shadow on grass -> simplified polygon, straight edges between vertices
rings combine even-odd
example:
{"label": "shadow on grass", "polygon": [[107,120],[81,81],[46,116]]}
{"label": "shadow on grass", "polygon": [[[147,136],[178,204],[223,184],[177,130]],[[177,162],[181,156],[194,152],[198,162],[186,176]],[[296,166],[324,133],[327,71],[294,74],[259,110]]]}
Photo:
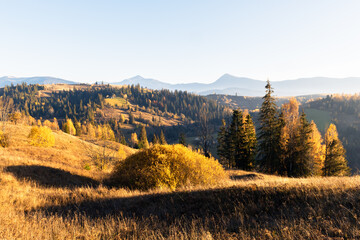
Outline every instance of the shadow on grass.
{"label": "shadow on grass", "polygon": [[231,174],[230,179],[235,180],[241,180],[245,181],[259,179],[260,179],[264,178],[256,174],[246,174],[244,175],[232,175]]}
{"label": "shadow on grass", "polygon": [[230,188],[205,190],[199,191],[178,192],[162,194],[152,194],[132,197],[116,198],[108,198],[69,204],[62,206],[52,206],[40,208],[33,211],[40,211],[49,216],[58,215],[66,218],[81,215],[91,219],[107,218],[117,216],[139,219],[155,218],[167,224],[188,219],[207,219],[225,219],[229,222],[234,222],[234,226],[244,225],[256,228],[259,224],[276,227],[275,223],[281,219],[292,222],[302,219],[309,221],[316,221],[319,217],[326,220],[337,219],[335,218],[347,219],[347,224],[357,226],[357,221],[353,219],[352,215],[360,215],[360,189],[348,189],[336,194],[332,191],[320,190],[315,189],[304,192],[304,189],[290,189],[268,188],[255,190],[250,187],[232,187]]}
{"label": "shadow on grass", "polygon": [[98,186],[99,182],[90,178],[73,174],[69,172],[60,169],[43,166],[37,165],[17,165],[15,166],[9,166],[5,168],[5,171],[13,174],[17,178],[21,180],[30,180],[35,182],[41,186],[46,187],[69,188],[86,187],[84,186],[94,187]]}

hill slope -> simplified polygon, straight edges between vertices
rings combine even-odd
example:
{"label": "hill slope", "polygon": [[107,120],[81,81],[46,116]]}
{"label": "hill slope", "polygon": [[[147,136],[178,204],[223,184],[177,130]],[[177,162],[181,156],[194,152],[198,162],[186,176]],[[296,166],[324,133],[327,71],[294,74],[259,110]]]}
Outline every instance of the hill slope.
{"label": "hill slope", "polygon": [[[7,239],[175,239],[306,239],[355,238],[359,236],[357,217],[360,213],[359,192],[360,177],[352,177],[293,179],[241,171],[228,171],[232,179],[207,189],[201,188],[185,189],[175,192],[160,190],[149,192],[132,191],[107,187],[101,184],[101,176],[72,166],[72,161],[64,168],[66,162],[57,163],[55,158],[46,161],[46,155],[41,159],[28,153],[24,145],[20,148],[0,149],[1,153],[9,153],[0,155],[0,238]],[[60,135],[56,136],[59,146],[64,141],[72,142],[77,140]],[[48,154],[53,151],[43,150]]]}
{"label": "hill slope", "polygon": [[[96,163],[92,157],[95,152],[103,152],[103,142],[88,142],[74,136],[65,133],[61,131],[57,131],[53,132],[55,139],[55,146],[48,148],[37,147],[29,144],[28,136],[32,126],[19,125],[21,124],[16,125],[8,123],[6,129],[10,136],[10,146],[6,148],[0,148],[0,161],[2,165],[4,164],[14,166],[25,166],[23,167],[19,167],[19,171],[29,165],[49,167],[63,170],[76,175],[89,177],[99,180],[104,175],[97,170]],[[117,156],[117,150],[121,144],[113,142],[107,142],[106,146],[108,146],[106,150],[115,160]],[[123,145],[124,150],[127,155],[134,153],[136,150]],[[85,170],[86,166],[92,170]],[[49,178],[49,182],[53,179]]]}

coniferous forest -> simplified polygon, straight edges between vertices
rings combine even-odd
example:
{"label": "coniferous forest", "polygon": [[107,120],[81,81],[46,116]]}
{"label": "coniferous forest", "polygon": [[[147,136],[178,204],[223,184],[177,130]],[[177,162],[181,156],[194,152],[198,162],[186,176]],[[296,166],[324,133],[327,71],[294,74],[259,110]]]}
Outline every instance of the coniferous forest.
{"label": "coniferous forest", "polygon": [[284,103],[278,111],[274,96],[272,96],[274,92],[268,80],[266,87],[266,92],[259,114],[259,122],[258,137],[256,140],[255,128],[251,116],[247,113],[238,110],[234,110],[231,122],[227,127],[225,120],[220,128],[218,136],[218,153],[222,161],[230,167],[235,167],[245,170],[252,170],[257,165],[258,170],[268,173],[291,177],[302,177],[319,175],[322,176],[345,176],[350,174],[350,169],[345,158],[345,151],[341,141],[339,140],[337,130],[335,125],[331,123],[326,132],[324,141],[314,122],[309,123],[303,110],[299,115],[299,104],[295,98],[290,99],[288,103]]}

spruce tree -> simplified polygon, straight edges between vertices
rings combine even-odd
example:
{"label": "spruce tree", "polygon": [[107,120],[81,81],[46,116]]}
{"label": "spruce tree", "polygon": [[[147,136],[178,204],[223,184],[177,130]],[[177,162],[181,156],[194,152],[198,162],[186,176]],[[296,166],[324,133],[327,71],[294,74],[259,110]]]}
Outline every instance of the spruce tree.
{"label": "spruce tree", "polygon": [[179,144],[181,144],[185,146],[187,146],[185,134],[182,132],[181,132],[179,136]]}
{"label": "spruce tree", "polygon": [[225,139],[225,150],[224,148],[225,156],[226,160],[227,159],[229,168],[237,166],[236,165],[236,158],[238,155],[238,151],[237,147],[239,144],[237,140],[237,131],[239,127],[240,123],[240,112],[237,110],[233,110],[233,113],[231,122],[226,132]]}
{"label": "spruce tree", "polygon": [[251,170],[254,168],[254,164],[256,155],[256,148],[257,144],[256,133],[254,124],[250,115],[249,114],[246,116],[245,125],[245,146],[244,151],[245,149],[244,156],[245,154],[244,163],[244,170]]}
{"label": "spruce tree", "polygon": [[218,152],[223,161],[228,163],[228,167],[236,167],[240,169],[246,170],[250,170],[254,167],[254,163],[256,152],[256,143],[257,145],[255,129],[251,116],[248,114],[244,116],[243,112],[239,110],[233,110],[232,121],[227,129],[224,120],[222,125],[220,131],[218,135]]}
{"label": "spruce tree", "polygon": [[272,173],[276,173],[278,169],[279,165],[279,145],[280,139],[279,124],[277,109],[274,96],[272,96],[273,92],[273,87],[272,89],[269,79],[266,85],[266,93],[263,98],[263,102],[260,111],[259,119],[260,121],[260,131],[258,139],[259,143],[258,149],[259,151],[259,160],[261,168],[264,172]]}
{"label": "spruce tree", "polygon": [[[227,129],[225,119],[222,119],[222,124],[219,130],[217,138],[218,145],[217,146],[217,152],[221,162],[223,163],[227,163],[226,159],[227,160],[226,139]],[[228,167],[230,167],[229,165]]]}
{"label": "spruce tree", "polygon": [[149,145],[147,137],[146,129],[144,125],[143,124],[140,134],[140,138],[138,144],[139,149],[145,149],[149,148]]}
{"label": "spruce tree", "polygon": [[231,132],[232,141],[234,145],[234,156],[235,166],[240,169],[246,169],[246,161],[247,161],[245,153],[245,137],[246,139],[245,132],[245,126],[243,117],[243,113],[240,111],[238,111],[237,116],[232,124],[235,125],[230,130],[235,132]]}
{"label": "spruce tree", "polygon": [[340,140],[339,141],[337,130],[335,124],[330,124],[330,125],[326,132],[325,137],[325,158],[323,172],[323,176],[345,176],[350,174],[350,169],[347,165],[347,161],[345,157],[345,150]]}
{"label": "spruce tree", "polygon": [[135,119],[130,109],[129,116],[129,124],[134,124],[135,123]]}
{"label": "spruce tree", "polygon": [[300,119],[300,125],[298,131],[296,142],[295,153],[292,157],[295,159],[293,169],[290,176],[303,177],[310,176],[313,171],[312,168],[314,159],[312,157],[311,152],[313,143],[311,141],[311,136],[312,130],[311,126],[307,120],[304,112],[302,112]]}

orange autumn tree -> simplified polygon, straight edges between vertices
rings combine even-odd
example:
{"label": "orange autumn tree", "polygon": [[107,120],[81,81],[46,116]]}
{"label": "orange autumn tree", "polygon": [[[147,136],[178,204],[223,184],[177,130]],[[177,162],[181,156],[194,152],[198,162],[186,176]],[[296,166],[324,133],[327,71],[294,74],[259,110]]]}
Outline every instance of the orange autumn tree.
{"label": "orange autumn tree", "polygon": [[321,170],[323,166],[324,156],[324,145],[320,134],[314,122],[310,123],[306,120],[306,115],[303,111],[299,116],[299,103],[295,98],[291,98],[288,103],[282,104],[281,113],[279,117],[280,123],[280,155],[279,153],[280,160],[279,173],[282,175],[297,177],[304,176],[321,175]]}
{"label": "orange autumn tree", "polygon": [[323,139],[314,121],[311,121],[310,125],[312,130],[310,137],[310,141],[312,142],[312,148],[310,152],[311,156],[313,160],[313,175],[322,175],[322,170],[324,166],[325,156],[325,147]]}
{"label": "orange autumn tree", "polygon": [[338,137],[338,133],[335,125],[331,123],[326,132],[325,137],[325,147],[326,145],[325,154],[325,158],[323,170],[323,176],[345,176],[350,174],[350,169],[347,164],[347,161],[345,157],[345,150],[341,142]]}
{"label": "orange autumn tree", "polygon": [[72,135],[76,135],[76,130],[74,126],[73,121],[70,119],[66,119],[66,121],[63,125],[63,130],[64,132]]}
{"label": "orange autumn tree", "polygon": [[291,177],[294,168],[295,162],[294,154],[296,154],[298,141],[297,143],[299,131],[300,124],[299,117],[299,103],[295,98],[291,98],[288,103],[284,103],[281,108],[281,112],[280,119],[282,127],[280,131],[280,145],[281,149],[280,160],[281,166],[279,170],[280,174],[285,175],[290,175]]}

